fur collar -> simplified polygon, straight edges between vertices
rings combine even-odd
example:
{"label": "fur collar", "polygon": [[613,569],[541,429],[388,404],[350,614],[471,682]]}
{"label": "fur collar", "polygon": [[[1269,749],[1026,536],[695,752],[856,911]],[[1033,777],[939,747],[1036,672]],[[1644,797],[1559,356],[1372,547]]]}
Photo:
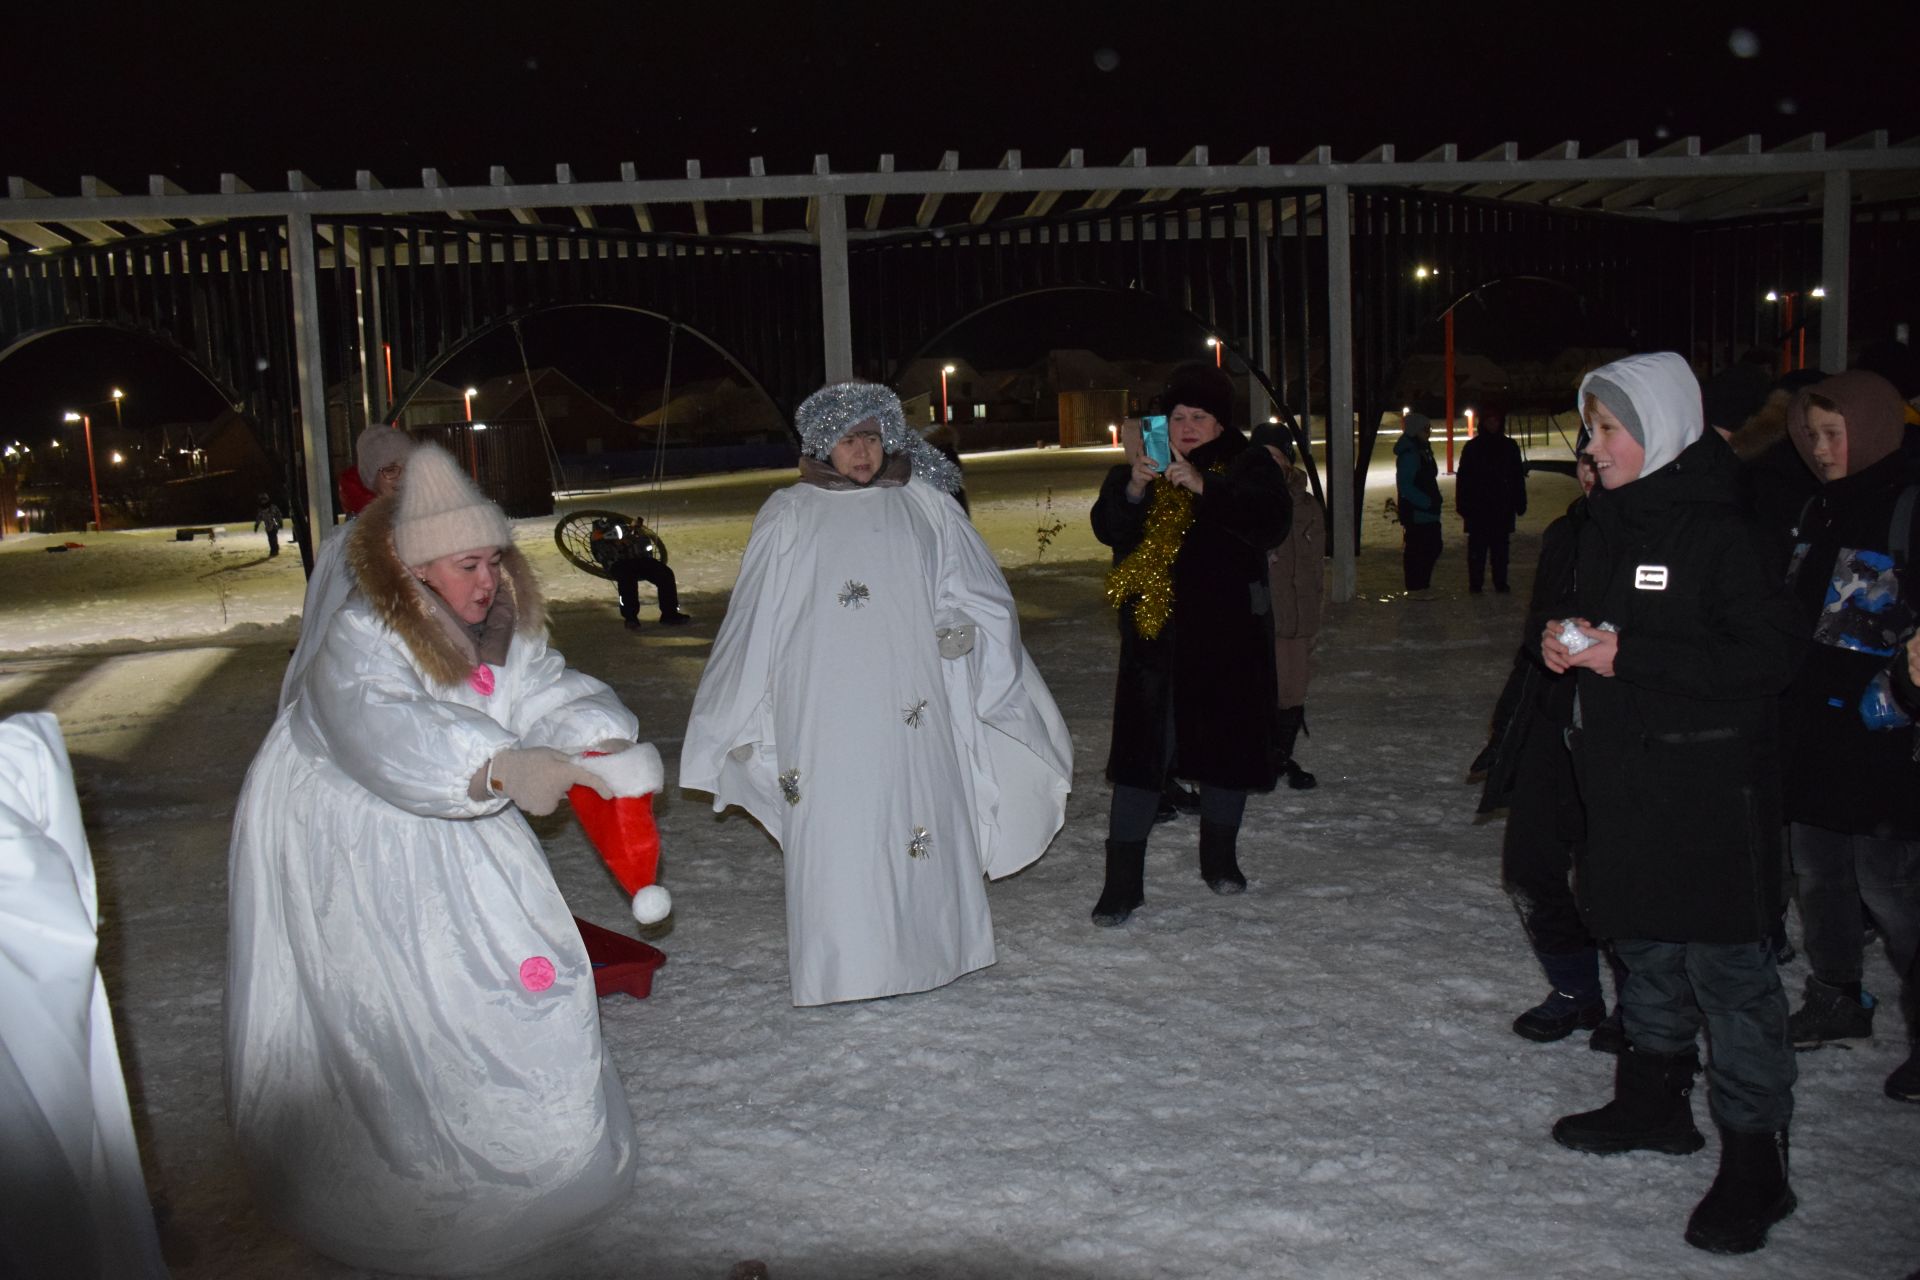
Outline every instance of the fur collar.
{"label": "fur collar", "polygon": [[871,481],[863,485],[840,474],[828,463],[803,454],[799,460],[800,482],[827,490],[846,490],[895,487],[906,484],[912,474],[911,458],[905,453],[884,455],[883,465]]}
{"label": "fur collar", "polygon": [[504,547],[501,587],[487,619],[476,631],[459,620],[442,600],[415,577],[393,551],[392,536],[397,500],[383,497],[370,504],[347,532],[346,558],[360,591],[378,617],[397,634],[425,675],[439,686],[452,687],[464,683],[479,662],[502,663],[513,633],[538,634],[547,624],[543,599],[526,557],[515,546]]}

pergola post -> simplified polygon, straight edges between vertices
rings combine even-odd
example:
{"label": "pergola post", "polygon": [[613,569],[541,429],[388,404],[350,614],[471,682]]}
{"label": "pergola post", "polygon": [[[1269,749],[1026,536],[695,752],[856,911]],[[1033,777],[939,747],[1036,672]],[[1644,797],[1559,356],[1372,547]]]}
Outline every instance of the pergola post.
{"label": "pergola post", "polygon": [[817,226],[820,262],[825,376],[828,383],[848,380],[853,376],[850,284],[845,197],[838,193],[819,196]]}
{"label": "pergola post", "polygon": [[1352,601],[1357,591],[1356,558],[1357,535],[1354,442],[1353,329],[1352,310],[1349,191],[1345,184],[1329,184],[1324,190],[1323,217],[1327,256],[1329,317],[1328,348],[1329,383],[1327,471],[1326,493],[1330,517],[1333,570],[1330,596],[1334,602]]}
{"label": "pergola post", "polygon": [[1837,373],[1846,369],[1849,345],[1848,319],[1850,298],[1849,278],[1851,216],[1851,174],[1843,169],[1824,173],[1822,225],[1822,285],[1825,295],[1821,305],[1819,366],[1827,373]]}
{"label": "pergola post", "polygon": [[294,344],[309,525],[313,551],[316,556],[325,538],[334,532],[328,433],[318,298],[316,244],[311,215],[300,211],[287,214],[288,259],[293,306]]}
{"label": "pergola post", "polygon": [[[1269,242],[1262,228],[1262,204],[1256,202],[1250,206],[1249,235],[1253,252],[1249,255],[1256,278],[1254,286],[1255,304],[1254,328],[1252,337],[1255,366],[1271,377],[1270,288]],[[1249,427],[1257,426],[1275,411],[1273,402],[1259,378],[1249,375]]]}

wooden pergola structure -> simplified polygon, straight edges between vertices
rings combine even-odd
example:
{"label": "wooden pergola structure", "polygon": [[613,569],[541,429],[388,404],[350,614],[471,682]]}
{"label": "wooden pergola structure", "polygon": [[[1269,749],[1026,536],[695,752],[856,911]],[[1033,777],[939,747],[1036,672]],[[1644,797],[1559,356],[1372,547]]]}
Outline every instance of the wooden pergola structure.
{"label": "wooden pergola structure", "polygon": [[[565,265],[589,292],[610,277],[609,263],[706,264],[757,300],[755,271],[777,262],[787,317],[771,334],[741,340],[785,342],[783,408],[793,388],[913,354],[904,346],[934,321],[908,322],[860,293],[905,277],[947,288],[956,306],[1004,295],[1030,279],[1099,282],[1120,289],[1149,272],[1147,245],[1155,246],[1159,287],[1231,345],[1256,382],[1256,413],[1282,371],[1289,338],[1275,343],[1285,246],[1301,249],[1288,288],[1311,288],[1327,352],[1326,421],[1354,422],[1366,396],[1356,391],[1356,350],[1391,356],[1405,326],[1361,333],[1377,311],[1393,312],[1395,252],[1361,252],[1362,288],[1356,289],[1356,252],[1370,237],[1396,246],[1503,232],[1525,239],[1525,258],[1496,255],[1442,283],[1456,294],[1533,262],[1562,262],[1591,279],[1646,269],[1618,239],[1589,234],[1602,227],[1690,229],[1767,225],[1809,244],[1817,236],[1817,277],[1824,287],[1818,363],[1845,365],[1860,247],[1870,245],[1875,275],[1920,264],[1920,138],[1893,143],[1883,131],[1832,144],[1818,133],[1767,147],[1755,134],[1710,147],[1689,136],[1643,151],[1635,141],[1587,153],[1575,141],[1523,156],[1514,143],[1464,156],[1454,144],[1403,160],[1389,144],[1347,160],[1319,147],[1290,163],[1263,148],[1217,163],[1205,147],[1153,164],[1142,148],[1098,164],[1074,149],[1056,163],[1032,168],[1010,150],[989,167],[964,167],[956,152],[930,169],[902,170],[884,155],[869,169],[837,169],[818,155],[808,173],[769,173],[758,158],[744,173],[712,176],[691,159],[683,176],[583,176],[556,165],[551,180],[526,181],[496,167],[484,183],[451,183],[434,169],[390,187],[363,170],[352,187],[323,187],[295,170],[282,189],[257,191],[232,174],[217,191],[189,192],[159,174],[134,193],[82,176],[73,191],[52,191],[11,176],[0,203],[0,354],[51,329],[152,311],[126,311],[180,274],[247,271],[269,317],[284,311],[293,369],[287,393],[298,416],[297,456],[315,538],[332,528],[326,384],[361,360],[365,418],[390,408],[365,376],[370,324],[415,322],[391,302],[368,301],[383,279],[410,289],[416,316],[425,292],[395,272],[458,265],[445,315],[464,317],[467,332],[499,315],[478,315],[472,294],[483,269],[539,263],[546,275],[527,274],[536,293]],[[1326,486],[1334,528],[1333,595],[1346,600],[1354,591],[1355,487]],[[1353,431],[1330,430],[1327,469],[1331,477],[1355,475]],[[860,331],[863,316],[900,329],[888,341]],[[244,227],[248,247],[206,238],[224,227]],[[1705,305],[1696,289],[1689,322],[1699,331]],[[284,278],[284,308],[262,275]]]}

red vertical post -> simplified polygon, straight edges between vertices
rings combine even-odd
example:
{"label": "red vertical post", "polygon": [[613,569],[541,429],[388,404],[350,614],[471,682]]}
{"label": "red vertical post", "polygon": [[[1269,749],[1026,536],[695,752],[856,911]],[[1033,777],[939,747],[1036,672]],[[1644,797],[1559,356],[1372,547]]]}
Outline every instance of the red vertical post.
{"label": "red vertical post", "polygon": [[1455,337],[1453,312],[1450,308],[1444,316],[1444,362],[1446,433],[1446,475],[1454,474],[1455,363]]}
{"label": "red vertical post", "polygon": [[81,414],[87,454],[95,532],[103,532],[103,524],[98,489],[91,430],[90,415]]}

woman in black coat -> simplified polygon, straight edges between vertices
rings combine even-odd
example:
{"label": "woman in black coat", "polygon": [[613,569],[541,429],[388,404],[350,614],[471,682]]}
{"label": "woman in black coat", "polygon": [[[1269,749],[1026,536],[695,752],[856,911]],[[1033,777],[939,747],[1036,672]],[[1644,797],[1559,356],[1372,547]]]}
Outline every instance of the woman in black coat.
{"label": "woman in black coat", "polygon": [[1104,888],[1091,916],[1097,925],[1119,925],[1143,902],[1144,851],[1167,776],[1199,783],[1201,798],[1200,874],[1216,894],[1240,893],[1247,883],[1237,864],[1237,835],[1248,791],[1272,789],[1277,775],[1269,748],[1275,675],[1266,552],[1286,538],[1292,510],[1284,474],[1266,450],[1252,447],[1231,424],[1232,383],[1214,367],[1195,365],[1177,369],[1162,395],[1173,458],[1163,476],[1146,456],[1111,469],[1091,514],[1095,535],[1115,552],[1107,595],[1120,614],[1121,649],[1107,778],[1114,784]]}

